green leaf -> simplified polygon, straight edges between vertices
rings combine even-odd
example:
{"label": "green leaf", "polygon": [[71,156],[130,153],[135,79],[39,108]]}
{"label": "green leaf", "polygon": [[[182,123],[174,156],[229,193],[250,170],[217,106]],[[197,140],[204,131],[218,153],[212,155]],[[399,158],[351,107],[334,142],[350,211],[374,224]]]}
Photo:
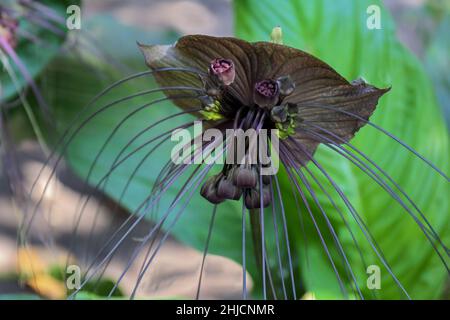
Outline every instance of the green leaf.
{"label": "green leaf", "polygon": [[[268,40],[272,27],[279,25],[283,28],[283,44],[304,50],[318,57],[329,64],[350,81],[362,75],[369,83],[379,87],[393,86],[391,92],[381,99],[372,121],[401,139],[444,171],[448,173],[448,135],[434,95],[431,84],[418,60],[396,40],[392,18],[379,1],[320,0],[316,1],[288,0],[283,1],[257,0],[234,1],[236,36],[251,41]],[[346,194],[365,222],[384,253],[394,272],[413,298],[437,298],[441,294],[447,274],[443,265],[419,228],[404,209],[399,205],[371,179],[341,157],[322,146],[316,154],[316,158]],[[390,175],[408,194],[422,210],[444,242],[448,243],[450,236],[450,216],[448,194],[448,182],[395,142],[376,130],[367,126],[356,135],[352,142]],[[330,292],[336,292],[337,282],[318,275],[316,267],[306,268],[306,259],[298,222],[295,218],[295,207],[291,201],[289,208],[290,219],[296,223],[290,224],[290,234],[296,234],[295,240],[298,252],[303,259],[303,265],[300,272],[307,285],[307,290],[315,292],[318,298],[328,298]],[[315,185],[321,203],[336,229],[365,296],[369,298],[372,293],[366,286],[367,275],[350,236],[337,213],[319,189]],[[381,266],[381,290],[375,291],[378,298],[404,298],[346,210],[345,214],[365,257],[367,263]],[[331,268],[309,220],[306,232],[312,242],[311,255],[316,263],[317,249],[322,256],[321,263]],[[366,11],[369,5],[377,5],[381,10],[381,29],[368,29],[366,23],[369,15]],[[344,211],[345,206],[328,183],[327,189]],[[331,251],[343,275],[344,263],[336,256],[336,248]],[[285,178],[284,190],[288,195],[291,187]],[[329,247],[334,247],[329,233],[325,238]],[[316,209],[313,214],[320,218],[321,213]],[[319,176],[319,170],[312,171]]]}

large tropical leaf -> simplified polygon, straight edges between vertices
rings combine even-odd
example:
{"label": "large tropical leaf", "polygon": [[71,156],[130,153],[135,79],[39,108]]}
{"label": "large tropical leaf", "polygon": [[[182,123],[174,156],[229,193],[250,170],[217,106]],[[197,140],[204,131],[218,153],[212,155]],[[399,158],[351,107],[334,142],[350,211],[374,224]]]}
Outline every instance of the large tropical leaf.
{"label": "large tropical leaf", "polygon": [[[396,40],[392,18],[379,1],[320,0],[316,1],[288,0],[283,1],[257,0],[234,1],[236,36],[251,41],[267,40],[271,29],[279,24],[282,28],[284,44],[304,50],[324,60],[350,81],[362,75],[368,82],[380,87],[392,86],[392,90],[380,102],[372,121],[403,140],[448,173],[448,135],[430,83],[417,59]],[[438,298],[442,292],[447,276],[446,270],[421,231],[405,210],[375,183],[357,168],[341,157],[322,146],[316,155],[317,159],[347,195],[379,244],[393,270],[412,298]],[[405,190],[422,210],[446,244],[450,242],[450,215],[448,199],[448,182],[395,142],[376,130],[367,126],[360,131],[352,142],[392,176]],[[300,271],[308,289],[321,298],[340,295],[331,267],[313,230],[307,230],[310,245],[309,263],[307,268],[302,232],[297,223],[293,223],[298,253],[305,259]],[[365,295],[370,298],[371,293],[366,286],[367,275],[350,236],[336,211],[318,188],[314,187],[325,210],[332,220]],[[381,269],[381,290],[375,290],[378,298],[397,298],[404,297],[375,254],[349,214],[345,214],[361,248],[368,265],[377,264]],[[371,4],[381,9],[381,29],[368,29],[366,22],[370,15],[366,11]],[[341,208],[346,208],[331,187],[326,186]],[[342,274],[345,266],[332,250]],[[290,205],[290,216],[294,221],[295,207]],[[288,193],[291,188],[287,181],[283,189]],[[333,246],[329,235],[327,239],[328,246]],[[316,210],[314,214],[319,217],[320,212]]]}
{"label": "large tropical leaf", "polygon": [[[113,65],[88,55],[82,62],[73,58],[65,56],[57,59],[50,65],[43,76],[45,85],[44,93],[55,108],[55,125],[63,132],[89,100],[114,81],[123,77],[115,71]],[[144,104],[164,97],[163,93],[156,93],[135,98],[119,104],[91,120],[78,134],[70,144],[65,157],[73,169],[83,178],[87,176],[94,159],[109,135],[125,116]],[[122,192],[135,168],[155,144],[146,147],[122,165],[110,176],[105,193],[133,213],[150,193],[162,165],[169,161],[172,147],[175,145],[169,141],[143,163],[141,168],[137,171],[124,196]],[[144,61],[136,45],[136,41],[156,43],[170,43],[176,40],[172,32],[165,35],[144,33],[140,30],[126,27],[105,16],[100,16],[85,25],[97,39],[101,39],[102,48],[134,71],[147,70]],[[115,134],[103,152],[92,172],[89,182],[93,187],[104,176],[121,150],[135,134],[162,118],[181,112],[171,101],[164,101],[140,111],[128,119]],[[228,257],[240,263],[242,256],[242,228],[242,208],[239,202],[228,201],[218,207],[216,218],[208,252]],[[197,190],[178,223],[170,230],[172,235],[184,243],[202,251],[205,247],[213,206],[202,198]],[[151,76],[124,84],[111,91],[89,110],[85,114],[82,119],[109,102],[146,90],[159,87]],[[194,119],[189,115],[167,121],[150,130],[129,146],[123,156],[158,134]],[[149,214],[145,217],[158,222],[184,183],[184,178],[168,190],[167,194],[162,198],[159,208],[154,215]],[[248,269],[254,277],[258,276],[251,243],[250,223],[247,221]],[[170,216],[169,222],[162,227],[166,230],[179,207]],[[268,215],[268,223],[273,219]],[[216,173],[220,168],[213,169]],[[119,41],[121,46],[116,46]],[[75,123],[80,124],[81,120]]]}

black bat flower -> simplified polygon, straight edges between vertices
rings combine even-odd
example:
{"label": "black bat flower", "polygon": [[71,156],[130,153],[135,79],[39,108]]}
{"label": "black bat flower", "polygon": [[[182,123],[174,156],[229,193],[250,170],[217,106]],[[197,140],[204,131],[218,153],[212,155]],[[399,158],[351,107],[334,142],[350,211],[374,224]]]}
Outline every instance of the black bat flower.
{"label": "black bat flower", "polygon": [[[449,251],[421,211],[401,188],[373,161],[349,142],[366,123],[393,139],[425,162],[448,181],[448,176],[400,140],[370,121],[379,100],[390,88],[379,89],[360,79],[349,82],[324,62],[300,50],[272,42],[250,43],[239,39],[194,35],[180,38],[174,45],[139,45],[150,71],[139,73],[117,82],[103,91],[87,106],[85,110],[109,91],[127,81],[148,75],[154,76],[160,86],[109,103],[85,118],[78,127],[68,129],[55,147],[60,153],[43,193],[68,147],[83,126],[109,108],[134,97],[161,91],[165,93],[166,97],[150,101],[124,117],[114,129],[96,156],[85,180],[87,184],[101,155],[114,135],[128,118],[145,108],[170,99],[183,111],[152,123],[131,139],[114,160],[110,169],[95,185],[96,190],[105,189],[109,178],[121,164],[146,145],[154,145],[138,165],[129,178],[121,196],[125,195],[131,181],[146,159],[174,134],[181,129],[192,128],[198,121],[192,121],[172,128],[127,154],[127,148],[143,134],[161,123],[189,113],[203,123],[204,131],[183,146],[189,161],[176,162],[170,159],[163,166],[149,194],[128,219],[101,246],[92,262],[88,265],[82,287],[74,291],[70,297],[74,296],[94,277],[102,274],[119,248],[133,232],[151,210],[157,210],[161,197],[171,195],[167,191],[181,179],[182,185],[153,227],[140,239],[110,294],[115,291],[140,254],[148,247],[131,295],[133,297],[160,248],[196,192],[214,205],[202,262],[196,297],[199,297],[204,263],[218,205],[226,201],[242,201],[242,227],[242,235],[243,297],[247,297],[246,264],[246,212],[249,211],[256,259],[261,271],[264,299],[267,295],[266,279],[270,286],[270,297],[298,298],[299,279],[295,279],[285,208],[277,171],[269,171],[277,157],[283,166],[283,174],[292,185],[294,202],[302,206],[310,217],[345,296],[348,288],[342,280],[343,272],[349,278],[356,297],[365,298],[334,228],[321,204],[316,190],[312,188],[311,178],[321,191],[321,198],[330,202],[346,225],[346,218],[307,163],[313,164],[334,188],[374,251],[405,296],[410,297],[394,274],[379,247],[361,218],[340,187],[313,156],[320,143],[324,144],[356,165],[382,187],[411,215],[428,239],[448,271],[447,263]],[[270,265],[266,245],[264,219],[269,210],[272,214],[276,240],[276,267]],[[231,153],[231,160],[224,163],[220,172],[208,176],[214,164],[205,160],[218,146],[224,146],[215,157]],[[321,232],[324,225],[328,228],[339,257],[344,263],[344,270],[338,270]],[[41,201],[41,199],[26,218],[26,228],[22,233],[25,239]],[[238,133],[253,132],[258,142],[244,136],[243,153],[239,153]],[[88,198],[80,207],[73,235],[77,232]],[[205,139],[209,130],[225,136],[225,140]],[[168,223],[167,231],[158,243],[157,236],[164,223]],[[348,229],[363,261],[363,255],[349,227]],[[314,214],[310,202],[318,209]],[[263,152],[273,161],[267,162]],[[266,131],[277,133],[267,136]],[[388,184],[386,178],[395,188]]]}
{"label": "black bat flower", "polygon": [[[324,62],[300,50],[269,42],[250,43],[234,38],[221,38],[199,35],[182,37],[174,46],[140,45],[147,64],[152,70],[181,67],[197,70],[197,73],[160,73],[155,76],[162,87],[195,87],[204,89],[203,108],[199,116],[205,120],[208,128],[215,127],[224,132],[228,129],[278,129],[281,142],[279,153],[282,164],[288,167],[300,168],[310,161],[319,143],[332,141],[341,144],[349,141],[366,122],[375,109],[379,98],[390,89],[379,89],[359,79],[350,83]],[[246,207],[250,209],[259,208],[261,203],[265,207],[270,204],[270,192],[265,192],[269,183],[264,179],[262,186],[259,182],[259,163],[249,164],[245,163],[238,165],[225,165],[222,173],[209,179],[202,188],[202,195],[212,203],[219,203],[226,199],[238,200],[244,193]],[[191,110],[199,104],[186,100],[178,101],[174,103],[186,110]],[[183,90],[167,91],[168,95],[178,96],[183,94]]]}

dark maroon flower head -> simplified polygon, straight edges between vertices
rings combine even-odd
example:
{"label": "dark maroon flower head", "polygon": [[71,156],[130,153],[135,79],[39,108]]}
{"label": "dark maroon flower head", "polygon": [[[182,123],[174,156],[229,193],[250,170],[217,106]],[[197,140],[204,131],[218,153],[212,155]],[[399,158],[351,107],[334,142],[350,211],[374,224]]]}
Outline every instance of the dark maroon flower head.
{"label": "dark maroon flower head", "polygon": [[274,106],[278,102],[280,90],[279,89],[279,85],[276,81],[270,80],[263,80],[255,84],[254,91],[254,102],[259,106],[264,108]]}
{"label": "dark maroon flower head", "polygon": [[216,77],[222,84],[227,86],[233,83],[233,82],[235,78],[235,69],[233,61],[229,59],[217,58],[213,60],[212,60],[210,64],[209,70],[210,74]]}

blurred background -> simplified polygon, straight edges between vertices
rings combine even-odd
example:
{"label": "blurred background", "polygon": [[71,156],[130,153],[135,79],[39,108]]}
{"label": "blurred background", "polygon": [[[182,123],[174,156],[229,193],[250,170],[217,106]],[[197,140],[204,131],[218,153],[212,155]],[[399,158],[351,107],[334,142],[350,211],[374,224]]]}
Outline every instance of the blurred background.
{"label": "blurred background", "polygon": [[[24,107],[24,97],[29,100],[30,108],[42,110],[39,95],[35,96],[34,85],[40,89],[46,104],[51,104],[56,114],[68,113],[58,119],[71,118],[78,108],[60,103],[55,87],[65,81],[57,71],[69,72],[85,65],[96,82],[111,83],[115,76],[96,68],[95,58],[107,63],[122,76],[146,69],[134,41],[149,43],[173,43],[180,35],[195,34],[206,34],[220,36],[235,36],[235,23],[243,15],[235,16],[233,0],[132,0],[128,1],[110,0],[92,0],[81,3],[81,30],[57,32],[50,36],[25,27],[24,33],[17,33],[18,41],[27,41],[28,46],[38,47],[53,54],[33,59],[25,56],[34,51],[23,44],[13,47],[34,79],[33,84],[23,75],[25,85],[18,85],[23,88],[12,93],[7,88],[12,80],[8,77],[5,65],[1,70],[0,95],[2,106],[2,172],[0,178],[0,298],[17,297],[35,297],[36,288],[19,275],[27,270],[27,258],[46,268],[65,256],[71,233],[65,226],[70,209],[76,207],[80,194],[84,192],[80,178],[66,167],[59,168],[58,179],[45,195],[45,205],[51,207],[53,212],[52,231],[61,243],[57,252],[49,252],[45,246],[32,247],[34,256],[23,257],[17,247],[17,229],[21,220],[20,208],[25,202],[25,197],[48,154],[47,146],[52,144],[52,131],[43,129],[36,133],[36,126],[47,121],[44,113],[36,115],[36,124],[29,118],[29,110]],[[450,0],[384,0],[383,5],[392,17],[396,35],[401,43],[413,53],[429,77],[439,106],[448,128],[450,124],[450,63],[449,59],[450,45]],[[159,259],[152,270],[151,281],[143,285],[142,295],[147,297],[193,297],[198,281],[198,267],[203,254],[186,243],[172,238],[162,247]],[[241,293],[241,266],[231,259],[217,255],[209,255],[201,297],[215,299],[239,298]],[[98,231],[114,229],[127,218],[128,212],[126,208],[112,212],[113,199],[110,204],[102,205]],[[42,296],[52,298],[64,298],[58,285],[50,281],[46,289],[37,292]],[[72,90],[66,95],[78,95],[93,96],[97,88],[90,89],[88,85],[79,89],[73,86],[59,89]],[[123,264],[118,262],[110,267],[110,279],[117,277]],[[53,6],[52,0],[43,2],[65,16],[64,7]],[[129,293],[134,283],[122,283],[124,293]],[[92,216],[97,208],[95,200],[86,212]],[[54,122],[59,133],[66,120],[58,120]],[[448,288],[440,291],[439,298],[448,298]],[[66,64],[66,58],[73,55],[76,63],[72,65]],[[84,254],[92,249],[83,247],[78,250]],[[36,24],[45,30],[45,21]],[[45,41],[43,45],[29,33]],[[90,224],[80,226],[89,231]],[[141,225],[144,231],[151,223]],[[131,274],[137,275],[138,270],[130,270]],[[53,188],[58,190],[57,195],[52,193]],[[128,260],[125,253],[121,261]],[[448,216],[448,210],[444,209],[443,214]],[[13,200],[12,193],[19,195]],[[10,54],[4,47],[3,53]],[[81,48],[77,54],[75,48]],[[13,1],[6,1],[9,6]],[[23,270],[18,270],[18,263]]]}

